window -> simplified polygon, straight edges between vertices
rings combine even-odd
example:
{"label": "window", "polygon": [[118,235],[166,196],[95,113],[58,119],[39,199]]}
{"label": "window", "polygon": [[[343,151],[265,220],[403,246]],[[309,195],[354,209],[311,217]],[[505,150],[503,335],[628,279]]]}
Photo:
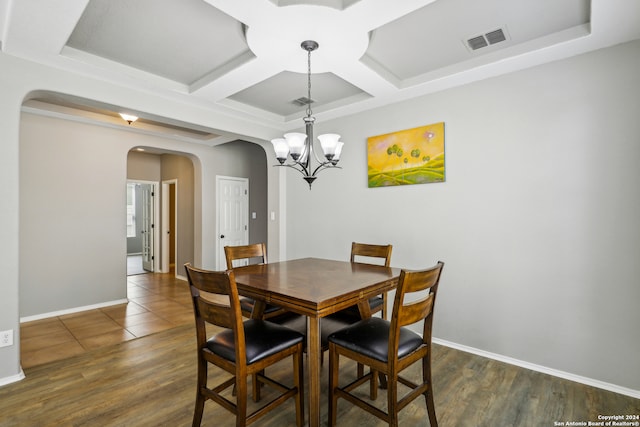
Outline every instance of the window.
{"label": "window", "polygon": [[136,237],[135,205],[135,192],[136,184],[128,183],[127,186],[127,211],[126,215],[127,233],[127,237]]}

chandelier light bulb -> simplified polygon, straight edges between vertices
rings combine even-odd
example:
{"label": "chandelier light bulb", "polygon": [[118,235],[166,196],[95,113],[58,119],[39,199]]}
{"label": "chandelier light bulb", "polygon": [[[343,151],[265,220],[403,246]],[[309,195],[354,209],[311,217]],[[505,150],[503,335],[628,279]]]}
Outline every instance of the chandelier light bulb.
{"label": "chandelier light bulb", "polygon": [[284,138],[278,138],[271,141],[274,147],[274,150],[276,154],[276,159],[282,164],[285,162],[289,154],[289,146]]}
{"label": "chandelier light bulb", "polygon": [[330,161],[334,158],[339,141],[340,135],[336,134],[324,134],[317,137],[321,144],[321,147],[326,158]]}
{"label": "chandelier light bulb", "polygon": [[307,139],[307,135],[302,133],[288,133],[284,135],[284,136],[289,148],[291,156],[294,160],[297,160],[303,155],[305,146],[305,140]]}

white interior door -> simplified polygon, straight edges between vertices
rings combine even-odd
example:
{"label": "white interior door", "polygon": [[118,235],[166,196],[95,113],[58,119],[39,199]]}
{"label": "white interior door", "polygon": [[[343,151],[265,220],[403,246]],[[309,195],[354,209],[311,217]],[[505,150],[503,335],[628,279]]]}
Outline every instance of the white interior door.
{"label": "white interior door", "polygon": [[154,271],[154,188],[154,184],[141,184],[142,202],[142,227],[141,231],[142,237],[142,255],[143,269],[147,271]]}
{"label": "white interior door", "polygon": [[244,178],[240,178],[217,176],[217,204],[218,252],[217,269],[222,270],[226,269],[226,262],[224,252],[224,246],[231,246],[244,245],[248,244],[248,179]]}

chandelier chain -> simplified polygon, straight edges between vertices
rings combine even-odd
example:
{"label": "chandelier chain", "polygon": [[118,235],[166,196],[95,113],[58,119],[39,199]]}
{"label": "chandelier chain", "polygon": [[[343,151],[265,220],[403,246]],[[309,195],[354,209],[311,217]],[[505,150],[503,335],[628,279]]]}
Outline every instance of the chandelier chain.
{"label": "chandelier chain", "polygon": [[307,72],[308,78],[308,97],[307,108],[306,115],[310,117],[312,113],[311,106],[312,101],[311,98],[311,50],[307,50],[308,56],[308,68]]}

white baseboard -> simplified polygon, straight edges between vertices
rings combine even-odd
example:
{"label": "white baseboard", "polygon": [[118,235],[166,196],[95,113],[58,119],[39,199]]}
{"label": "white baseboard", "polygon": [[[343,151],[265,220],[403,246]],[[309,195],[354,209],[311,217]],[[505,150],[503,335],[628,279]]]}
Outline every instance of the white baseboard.
{"label": "white baseboard", "polygon": [[19,370],[21,371],[17,374],[12,376],[1,378],[0,379],[0,387],[16,382],[20,381],[25,378],[25,375],[22,369]]}
{"label": "white baseboard", "polygon": [[432,338],[433,343],[441,345],[477,355],[502,362],[561,378],[617,393],[640,399],[640,390],[635,390],[594,379],[573,374],[539,365],[498,354],[436,338]]}
{"label": "white baseboard", "polygon": [[96,304],[68,309],[52,312],[35,315],[31,316],[21,317],[20,320],[21,323],[26,322],[59,316],[69,314],[90,310],[111,306],[115,305],[128,303],[128,299],[124,299],[118,300]]}

